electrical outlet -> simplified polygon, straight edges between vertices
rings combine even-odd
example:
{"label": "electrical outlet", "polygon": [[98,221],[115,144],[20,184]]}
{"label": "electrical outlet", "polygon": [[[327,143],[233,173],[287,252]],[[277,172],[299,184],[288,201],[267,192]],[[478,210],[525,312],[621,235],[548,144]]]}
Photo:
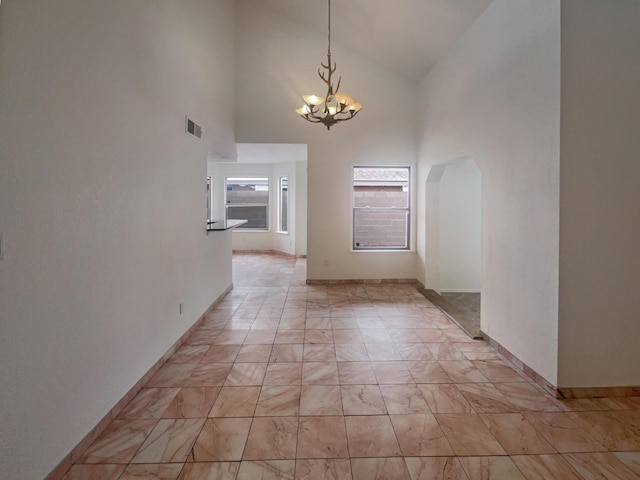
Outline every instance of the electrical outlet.
{"label": "electrical outlet", "polygon": [[327,260],[325,259],[323,263],[324,266],[327,267],[329,266],[329,260]]}

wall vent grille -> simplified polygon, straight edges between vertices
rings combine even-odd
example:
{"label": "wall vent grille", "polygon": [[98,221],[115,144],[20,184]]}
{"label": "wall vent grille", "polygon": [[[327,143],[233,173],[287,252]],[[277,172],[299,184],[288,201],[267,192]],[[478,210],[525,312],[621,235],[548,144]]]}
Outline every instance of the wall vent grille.
{"label": "wall vent grille", "polygon": [[190,134],[200,139],[202,138],[202,130],[201,126],[196,123],[192,120],[185,116],[186,120],[186,133]]}

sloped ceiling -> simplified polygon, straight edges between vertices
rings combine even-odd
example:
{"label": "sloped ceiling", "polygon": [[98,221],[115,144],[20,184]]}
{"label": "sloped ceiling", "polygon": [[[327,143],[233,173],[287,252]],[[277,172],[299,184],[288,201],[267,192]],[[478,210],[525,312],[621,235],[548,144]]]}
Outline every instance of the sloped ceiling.
{"label": "sloped ceiling", "polygon": [[[394,71],[409,81],[416,83],[422,79],[441,57],[445,55],[460,37],[485,10],[492,0],[331,0],[331,17],[332,43],[338,43],[372,60],[384,68]],[[278,13],[319,33],[327,33],[328,0],[253,0],[268,6]]]}

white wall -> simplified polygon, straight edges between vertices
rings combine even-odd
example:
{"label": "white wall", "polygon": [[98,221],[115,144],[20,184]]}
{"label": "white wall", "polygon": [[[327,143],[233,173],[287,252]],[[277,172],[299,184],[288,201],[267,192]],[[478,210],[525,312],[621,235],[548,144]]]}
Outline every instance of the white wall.
{"label": "white wall", "polygon": [[[306,161],[276,162],[274,158],[274,163],[262,163],[208,162],[208,174],[212,176],[213,182],[214,207],[213,211],[215,219],[225,219],[225,193],[226,177],[269,177],[269,231],[251,231],[233,230],[233,250],[274,250],[293,255],[306,255],[306,174]],[[289,181],[289,223],[288,234],[277,232],[278,184],[279,176],[287,176]]]}
{"label": "white wall", "polygon": [[481,173],[473,161],[469,159],[447,163],[438,185],[439,189],[439,250],[438,254],[440,265],[439,292],[480,292],[481,279]]}
{"label": "white wall", "polygon": [[353,165],[416,165],[415,87],[395,74],[375,66],[371,62],[336,44],[332,44],[333,59],[337,62],[337,74],[342,76],[342,90],[351,94],[364,104],[364,108],[354,120],[334,126],[329,133],[323,126],[306,123],[293,111],[301,106],[301,94],[314,92],[324,95],[323,84],[316,73],[321,61],[326,62],[326,35],[309,31],[272,12],[258,0],[240,0],[236,2],[237,31],[237,141],[251,143],[306,143],[308,147],[308,278],[315,279],[381,278],[416,278],[416,253],[368,253],[351,251],[351,169]]}
{"label": "white wall", "polygon": [[[0,385],[0,462],[3,479],[42,479],[148,370],[231,283],[230,236],[204,233],[206,156],[210,150],[234,156],[233,119],[234,76],[233,4],[231,0],[176,2],[88,2],[76,0],[55,3],[35,0],[28,2],[3,2],[0,12],[0,229],[5,234],[6,258],[0,262]],[[204,127],[203,142],[184,134],[184,116],[188,113]],[[185,302],[185,314],[178,314],[178,302]]]}
{"label": "white wall", "polygon": [[[552,383],[557,381],[558,263],[560,76],[560,0],[495,0],[449,53],[422,82],[422,108],[419,193],[418,198],[426,198],[424,187],[431,166],[462,157],[473,158],[482,172],[482,329]],[[423,265],[433,268],[433,259],[425,258],[425,243],[418,244]],[[425,231],[425,210],[420,206],[418,231]],[[422,271],[427,286],[434,279],[430,271]]]}
{"label": "white wall", "polygon": [[571,387],[640,385],[640,342],[638,290],[640,283],[640,187],[640,107],[640,2],[629,0],[596,1],[566,0],[562,2],[562,84],[560,234],[560,332],[559,386]]}

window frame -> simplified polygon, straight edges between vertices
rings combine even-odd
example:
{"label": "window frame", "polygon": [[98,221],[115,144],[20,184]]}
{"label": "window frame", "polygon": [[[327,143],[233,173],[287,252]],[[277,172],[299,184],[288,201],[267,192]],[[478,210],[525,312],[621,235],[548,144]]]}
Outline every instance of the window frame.
{"label": "window frame", "polygon": [[[225,220],[229,221],[229,208],[240,207],[264,207],[266,214],[266,227],[262,228],[248,227],[249,222],[234,228],[235,231],[242,231],[243,233],[252,232],[270,232],[270,222],[271,184],[271,178],[267,176],[254,175],[250,176],[241,176],[236,175],[225,177]],[[228,198],[228,188],[230,180],[235,182],[242,181],[245,183],[249,184],[253,181],[266,181],[267,189],[267,203],[238,203],[230,205]]]}
{"label": "window frame", "polygon": [[[276,231],[280,234],[288,234],[289,232],[288,228],[289,224],[290,200],[290,190],[289,186],[288,175],[279,175],[277,183],[277,206]],[[287,182],[286,183],[287,200],[286,203],[286,212],[283,216],[283,181]],[[286,228],[283,228],[283,220],[286,221],[284,227]]]}
{"label": "window frame", "polygon": [[[351,250],[354,252],[412,252],[412,211],[414,207],[413,198],[413,183],[412,167],[409,165],[359,165],[352,165],[351,172],[351,184],[350,188],[351,206],[352,211],[351,220],[352,225],[351,232]],[[365,169],[363,168],[380,169],[406,169],[408,174],[408,178],[406,182],[407,188],[407,206],[402,208],[396,207],[356,207],[355,191],[356,183],[355,175],[356,169]],[[406,211],[406,233],[404,246],[360,246],[356,245],[356,216],[358,211],[368,211]]]}

